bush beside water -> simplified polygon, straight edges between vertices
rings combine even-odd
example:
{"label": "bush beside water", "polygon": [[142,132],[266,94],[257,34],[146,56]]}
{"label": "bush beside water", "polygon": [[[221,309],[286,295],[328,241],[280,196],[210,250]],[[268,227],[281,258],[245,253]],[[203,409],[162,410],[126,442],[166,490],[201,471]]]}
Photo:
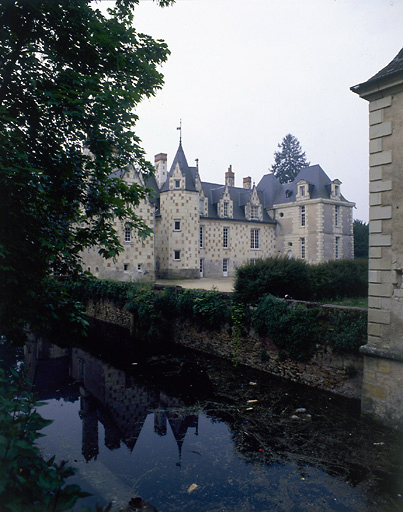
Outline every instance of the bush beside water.
{"label": "bush beside water", "polygon": [[[282,300],[270,294],[257,295],[248,290],[249,301],[243,300],[238,290],[231,299],[216,290],[197,290],[168,287],[157,289],[150,283],[122,283],[103,280],[92,279],[70,284],[70,291],[77,300],[108,300],[114,302],[117,306],[125,308],[133,314],[136,333],[146,339],[164,339],[169,334],[173,319],[189,319],[201,328],[216,329],[228,326],[233,338],[234,357],[238,351],[241,336],[245,335],[251,325],[261,336],[268,337],[279,349],[280,358],[288,357],[296,360],[306,360],[312,357],[320,345],[329,345],[335,353],[351,352],[357,353],[360,346],[366,343],[367,312],[363,310],[328,308]],[[298,264],[286,267],[295,271],[302,267],[307,272],[308,265],[303,262],[300,268]],[[281,290],[281,272],[276,272],[277,290]],[[264,272],[265,278],[257,281],[261,284],[270,273]],[[248,272],[260,266],[248,266]],[[273,268],[276,264],[271,261],[269,268]]]}

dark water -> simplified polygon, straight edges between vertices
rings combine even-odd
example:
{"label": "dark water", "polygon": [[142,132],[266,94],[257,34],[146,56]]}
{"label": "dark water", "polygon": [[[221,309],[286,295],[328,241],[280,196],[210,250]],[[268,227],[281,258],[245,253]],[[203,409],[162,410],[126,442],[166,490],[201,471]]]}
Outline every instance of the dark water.
{"label": "dark water", "polygon": [[66,460],[78,470],[72,480],[94,496],[81,501],[78,507],[113,502],[115,511],[126,505],[134,496],[141,496],[161,512],[188,511],[282,511],[389,512],[403,510],[403,445],[401,435],[360,420],[358,403],[289,383],[215,359],[170,347],[157,352],[148,346],[147,352],[137,349],[121,357],[114,349],[106,356],[76,347],[60,348],[43,341],[25,346],[24,361],[40,399],[48,401],[38,412],[54,422],[42,432],[47,435],[39,440],[44,455]]}

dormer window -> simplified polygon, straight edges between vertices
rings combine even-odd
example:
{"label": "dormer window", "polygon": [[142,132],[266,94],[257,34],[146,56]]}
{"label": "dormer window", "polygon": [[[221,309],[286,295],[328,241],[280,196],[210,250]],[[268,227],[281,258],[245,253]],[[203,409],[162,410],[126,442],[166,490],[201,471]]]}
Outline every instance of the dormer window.
{"label": "dormer window", "polygon": [[259,206],[255,205],[251,205],[251,219],[258,220],[259,218]]}
{"label": "dormer window", "polygon": [[224,217],[228,217],[228,205],[229,205],[228,201],[224,201],[223,206],[223,215]]}
{"label": "dormer window", "polygon": [[180,184],[180,179],[175,179],[174,182],[175,189],[180,189],[181,183]]}
{"label": "dormer window", "polygon": [[201,197],[199,200],[199,213],[200,215],[204,215],[204,198]]}
{"label": "dormer window", "polygon": [[297,185],[297,190],[296,199],[299,200],[309,200],[310,198],[310,187],[309,183],[304,180],[300,180]]}
{"label": "dormer window", "polygon": [[340,187],[341,183],[340,181],[336,179],[337,180],[332,181],[331,186],[331,196],[336,199],[340,199]]}

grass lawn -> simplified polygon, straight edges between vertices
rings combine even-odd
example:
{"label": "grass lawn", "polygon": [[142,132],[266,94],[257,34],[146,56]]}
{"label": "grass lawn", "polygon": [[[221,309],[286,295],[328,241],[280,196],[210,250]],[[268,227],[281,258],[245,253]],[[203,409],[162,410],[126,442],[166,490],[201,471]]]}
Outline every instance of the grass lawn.
{"label": "grass lawn", "polygon": [[355,307],[364,308],[368,308],[368,297],[349,297],[345,298],[341,298],[331,299],[324,301],[322,303],[331,304],[344,306]]}

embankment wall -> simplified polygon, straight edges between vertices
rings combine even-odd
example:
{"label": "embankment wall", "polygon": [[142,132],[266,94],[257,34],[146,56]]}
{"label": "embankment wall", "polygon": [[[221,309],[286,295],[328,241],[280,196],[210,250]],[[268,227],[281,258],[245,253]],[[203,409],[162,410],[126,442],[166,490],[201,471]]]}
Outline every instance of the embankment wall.
{"label": "embankment wall", "polygon": [[[333,353],[329,346],[319,346],[315,355],[309,361],[279,360],[278,349],[269,338],[261,337],[252,329],[235,342],[228,326],[217,330],[205,329],[187,320],[174,319],[171,325],[170,341],[195,350],[232,360],[235,368],[237,364],[245,365],[268,373],[351,398],[360,399],[361,395],[363,368],[363,355],[348,353],[342,355]],[[91,301],[87,302],[87,313],[89,317],[128,329],[132,334],[135,330],[133,317],[131,313],[109,301]]]}

